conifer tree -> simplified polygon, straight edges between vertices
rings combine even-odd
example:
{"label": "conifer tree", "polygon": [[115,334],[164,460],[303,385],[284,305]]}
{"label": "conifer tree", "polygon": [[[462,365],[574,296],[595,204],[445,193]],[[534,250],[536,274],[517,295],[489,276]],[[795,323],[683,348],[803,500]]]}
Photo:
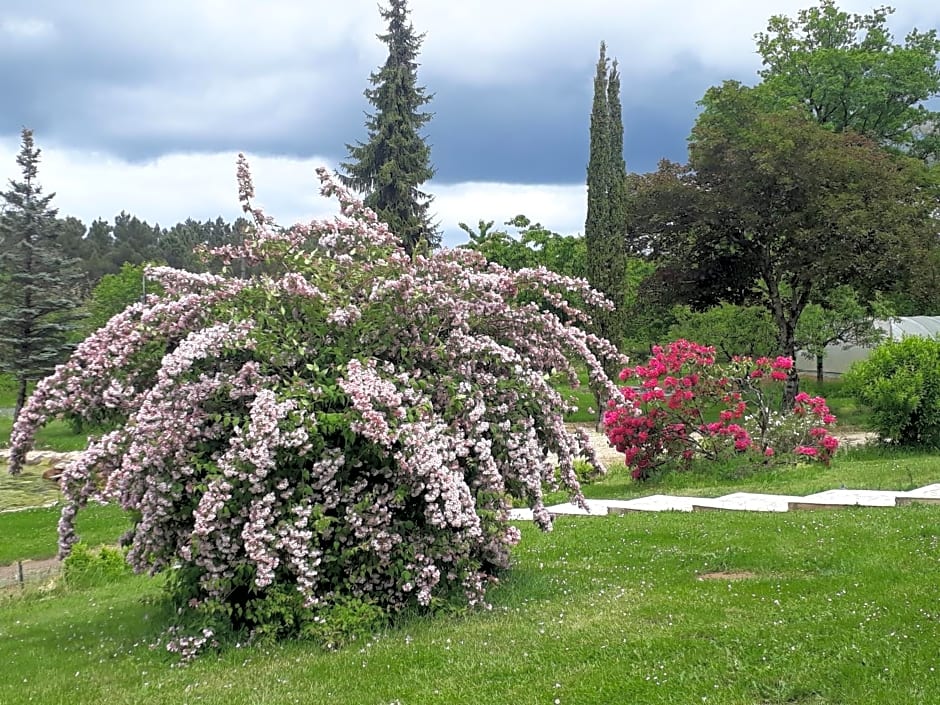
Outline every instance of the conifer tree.
{"label": "conifer tree", "polygon": [[430,162],[430,148],[419,132],[432,115],[419,109],[430,101],[424,87],[417,85],[417,56],[424,35],[417,35],[408,17],[407,0],[390,0],[389,8],[379,10],[388,24],[388,32],[377,36],[390,49],[384,65],[370,76],[371,87],[364,92],[376,111],[367,118],[368,141],[347,146],[350,160],[341,165],[346,174],[340,177],[345,184],[365,194],[364,202],[401,238],[407,251],[432,249],[440,244],[440,234],[430,220],[428,210],[432,198],[421,190],[421,185],[435,174]]}
{"label": "conifer tree", "polygon": [[615,296],[614,301],[619,306],[622,302],[626,249],[623,245],[626,227],[627,205],[627,178],[625,161],[623,155],[623,142],[624,132],[620,91],[620,75],[618,71],[618,63],[614,59],[608,81],[608,104],[610,127],[609,151],[610,157],[610,168],[608,194],[609,217],[607,230],[610,235],[613,246],[609,254],[613,257],[610,270],[618,275],[610,281],[612,288],[610,295]]}
{"label": "conifer tree", "polygon": [[623,128],[620,98],[620,81],[616,60],[610,68],[606,54],[606,46],[602,41],[594,83],[594,95],[590,127],[590,155],[587,170],[587,214],[585,226],[585,237],[587,253],[587,277],[592,286],[606,295],[618,307],[613,311],[594,311],[597,333],[618,345],[622,334],[621,309],[623,303],[626,259],[625,227],[626,209],[626,170],[623,155]]}
{"label": "conifer tree", "polygon": [[65,257],[56,241],[56,210],[50,206],[54,194],[44,195],[37,179],[40,150],[34,146],[32,130],[23,128],[21,149],[16,159],[21,171],[21,181],[10,180],[10,189],[3,193],[3,212],[0,218],[0,372],[12,374],[18,384],[14,413],[16,418],[25,401],[28,383],[47,376],[68,354],[68,335],[76,327],[81,273],[75,260]]}

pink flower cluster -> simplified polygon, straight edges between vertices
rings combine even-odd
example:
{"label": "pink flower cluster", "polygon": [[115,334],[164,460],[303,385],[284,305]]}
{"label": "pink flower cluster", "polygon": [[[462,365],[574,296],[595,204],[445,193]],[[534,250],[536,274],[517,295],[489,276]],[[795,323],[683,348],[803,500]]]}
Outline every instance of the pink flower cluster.
{"label": "pink flower cluster", "polygon": [[728,366],[715,364],[714,349],[681,339],[664,347],[655,347],[648,364],[624,368],[620,375],[621,380],[635,383],[620,390],[619,400],[612,400],[604,416],[605,429],[610,443],[623,453],[635,479],[646,479],[657,467],[677,463],[685,467],[694,457],[717,458],[733,453],[753,453],[767,463],[780,463],[797,456],[828,462],[839,443],[829,430],[836,420],[821,397],[811,398],[804,393],[797,396],[794,409],[785,414],[775,411],[767,393],[770,385],[786,380],[794,361],[785,357],[752,359],[736,356]]}
{"label": "pink flower cluster", "polygon": [[[268,595],[289,588],[309,616],[335,600],[358,599],[391,611],[415,604],[433,607],[457,593],[473,604],[484,603],[486,589],[509,564],[509,550],[521,536],[507,521],[513,498],[526,500],[543,529],[552,527],[542,497],[544,483],[559,483],[583,503],[573,465],[582,456],[602,472],[585,434],[564,427],[566,404],[546,379],[558,370],[575,380],[578,364],[587,366],[592,382],[612,396],[618,390],[604,366],[627,363],[612,344],[584,331],[591,317],[572,302],[611,306],[584,282],[541,270],[509,271],[468,250],[446,250],[411,258],[376,216],[320,170],[321,191],[340,200],[340,216],[281,230],[251,202],[254,192],[243,157],[238,164],[240,198],[255,224],[244,243],[214,251],[224,261],[244,260],[263,273],[247,278],[191,274],[163,267],[148,270],[166,292],[127,309],[80,345],[70,360],[36,388],[14,428],[12,472],[19,471],[37,427],[58,416],[116,429],[91,441],[87,451],[67,469],[62,484],[67,500],[59,527],[63,555],[75,540],[74,517],[87,500],[115,500],[139,517],[129,537],[129,560],[138,571],[171,571],[183,611],[228,615],[234,625],[251,625]],[[211,640],[203,633],[173,637],[171,647],[187,656]],[[549,302],[551,312],[532,301]]]}

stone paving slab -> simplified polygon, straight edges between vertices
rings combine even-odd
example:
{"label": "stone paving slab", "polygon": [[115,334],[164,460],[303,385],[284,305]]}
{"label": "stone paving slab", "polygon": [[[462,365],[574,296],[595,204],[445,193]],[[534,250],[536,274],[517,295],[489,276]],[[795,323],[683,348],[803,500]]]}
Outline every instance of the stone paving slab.
{"label": "stone paving slab", "polygon": [[533,511],[529,508],[513,508],[509,510],[509,520],[528,521],[533,521]]}
{"label": "stone paving slab", "polygon": [[552,515],[598,516],[603,516],[608,514],[608,500],[587,499],[586,503],[588,507],[587,511],[572,503],[564,503],[547,507],[547,511]]}
{"label": "stone paving slab", "polygon": [[836,508],[851,506],[874,507],[895,507],[897,498],[905,496],[907,492],[872,490],[854,490],[838,489],[817,493],[803,497],[789,503],[789,510],[798,510]]}
{"label": "stone paving slab", "polygon": [[610,502],[609,512],[614,513],[624,513],[645,511],[649,512],[674,511],[691,512],[694,504],[702,501],[702,498],[686,497],[656,494],[631,500],[620,501],[615,504]]}
{"label": "stone paving slab", "polygon": [[901,506],[918,503],[933,504],[940,504],[940,483],[938,483],[916,489],[898,496],[896,499],[896,505]]}
{"label": "stone paving slab", "polygon": [[803,499],[802,497],[796,496],[765,494],[757,493],[738,492],[713,499],[707,499],[693,505],[693,511],[710,510],[749,511],[766,512],[785,512],[789,510],[789,503]]}

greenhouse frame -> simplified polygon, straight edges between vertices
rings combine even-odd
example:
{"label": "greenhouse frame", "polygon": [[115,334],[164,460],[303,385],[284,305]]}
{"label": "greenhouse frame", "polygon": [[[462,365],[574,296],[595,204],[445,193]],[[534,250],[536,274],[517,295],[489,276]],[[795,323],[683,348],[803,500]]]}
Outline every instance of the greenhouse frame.
{"label": "greenhouse frame", "polygon": [[[937,337],[940,333],[940,316],[910,316],[875,321],[874,325],[885,332],[885,339],[900,340],[909,336],[926,337]],[[867,358],[875,346],[860,346],[849,344],[836,344],[827,346],[823,366],[824,376],[838,376],[847,372],[852,363]],[[816,361],[814,356],[802,353],[797,358],[797,369],[802,374],[816,374]]]}

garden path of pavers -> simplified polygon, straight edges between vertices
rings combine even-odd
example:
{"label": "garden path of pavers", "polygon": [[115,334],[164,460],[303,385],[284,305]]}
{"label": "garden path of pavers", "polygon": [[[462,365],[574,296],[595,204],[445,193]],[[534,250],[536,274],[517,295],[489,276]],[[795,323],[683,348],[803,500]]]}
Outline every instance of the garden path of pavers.
{"label": "garden path of pavers", "polygon": [[[685,512],[713,510],[771,512],[783,512],[800,510],[831,509],[855,506],[862,507],[891,507],[919,503],[940,504],[940,482],[909,491],[835,489],[804,496],[766,494],[737,492],[716,498],[688,497],[657,494],[630,500],[587,499],[585,509],[570,503],[564,503],[546,507],[552,516],[566,515],[599,516],[637,512],[681,511]],[[530,509],[517,508],[510,511],[510,518],[516,520],[532,520],[532,513]]]}
{"label": "garden path of pavers", "polygon": [[[830,509],[854,506],[867,507],[891,507],[914,503],[940,503],[940,482],[910,491],[894,491],[835,489],[806,496],[782,495],[737,492],[716,498],[689,497],[657,494],[628,500],[604,499],[586,499],[587,510],[570,503],[557,504],[547,507],[549,514],[556,516],[565,515],[598,516],[636,512],[645,512],[717,510],[769,512],[782,512],[798,510]],[[614,462],[622,462],[622,456],[609,446],[604,435],[583,425],[579,425],[588,435],[595,452],[602,465],[607,466]],[[857,446],[873,441],[876,435],[869,432],[840,433],[840,440],[843,446]],[[510,516],[513,520],[532,520],[532,510],[525,508],[511,509]]]}

